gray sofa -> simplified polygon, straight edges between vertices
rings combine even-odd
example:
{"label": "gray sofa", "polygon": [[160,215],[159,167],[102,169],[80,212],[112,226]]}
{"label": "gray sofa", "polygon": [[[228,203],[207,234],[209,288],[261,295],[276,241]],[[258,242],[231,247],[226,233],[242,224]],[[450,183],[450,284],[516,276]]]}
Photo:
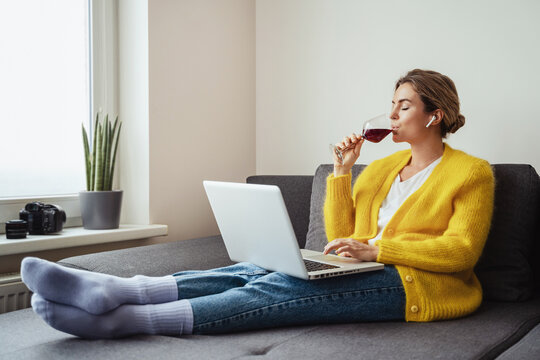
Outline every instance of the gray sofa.
{"label": "gray sofa", "polygon": [[[179,337],[157,336],[136,336],[119,340],[83,340],[49,328],[30,308],[0,315],[0,359],[59,359],[66,358],[89,359],[236,359],[240,358],[301,359],[540,359],[540,245],[540,181],[536,172],[530,165],[493,165],[496,178],[496,195],[495,212],[489,238],[476,270],[484,288],[484,302],[474,314],[460,319],[427,323],[386,322],[378,323],[346,323],[335,325],[297,326],[219,335],[196,335]],[[207,269],[231,264],[220,236],[209,237],[67,258],[59,262],[65,266],[124,276],[139,274],[158,276],[188,269]],[[255,176],[248,178],[247,182],[279,185],[282,191],[300,246],[313,249],[320,248],[325,240],[321,207],[324,197],[325,177],[331,170],[331,165],[321,165],[314,176]],[[358,164],[353,170],[355,177],[364,167]]]}

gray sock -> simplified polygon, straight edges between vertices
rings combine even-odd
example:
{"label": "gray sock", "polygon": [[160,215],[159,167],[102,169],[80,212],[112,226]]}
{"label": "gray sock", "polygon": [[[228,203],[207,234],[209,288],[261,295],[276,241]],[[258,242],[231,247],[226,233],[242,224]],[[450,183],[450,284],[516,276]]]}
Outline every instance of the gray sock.
{"label": "gray sock", "polygon": [[188,300],[179,300],[161,304],[139,305],[122,305],[110,312],[99,315],[90,314],[78,308],[49,301],[34,293],[31,300],[33,309],[44,321],[57,330],[84,338],[93,339],[118,338],[138,334],[157,334],[178,336],[184,334],[191,334],[193,325],[193,315],[191,306]]}
{"label": "gray sock", "polygon": [[178,300],[178,288],[174,276],[154,277],[149,277],[138,275],[131,278],[124,278],[98,273],[68,268],[42,259],[31,257],[25,257],[21,265],[21,278],[30,290],[48,300],[58,303],[77,307],[91,314],[100,314],[105,313],[123,304],[159,304]]}

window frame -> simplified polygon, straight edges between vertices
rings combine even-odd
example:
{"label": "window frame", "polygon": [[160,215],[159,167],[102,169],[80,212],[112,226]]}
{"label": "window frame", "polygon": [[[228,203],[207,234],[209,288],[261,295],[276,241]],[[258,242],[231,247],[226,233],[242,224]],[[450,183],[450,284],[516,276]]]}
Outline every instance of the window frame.
{"label": "window frame", "polygon": [[[117,78],[118,68],[118,0],[87,0],[88,5],[89,47],[90,64],[89,69],[89,85],[90,105],[89,120],[91,137],[94,114],[102,111],[111,114],[117,114],[118,108],[118,82]],[[11,220],[19,218],[19,212],[28,202],[40,201],[57,205],[66,210],[67,220],[64,227],[71,227],[82,226],[78,194],[52,195],[43,195],[18,197],[0,198],[0,234],[5,234],[5,222]]]}

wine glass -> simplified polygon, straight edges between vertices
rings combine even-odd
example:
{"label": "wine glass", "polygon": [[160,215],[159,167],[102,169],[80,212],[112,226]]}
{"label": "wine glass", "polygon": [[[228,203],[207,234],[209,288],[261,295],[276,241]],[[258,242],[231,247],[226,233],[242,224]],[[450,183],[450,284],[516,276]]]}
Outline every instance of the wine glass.
{"label": "wine glass", "polygon": [[[375,117],[364,122],[361,137],[373,143],[377,143],[383,140],[386,136],[392,132],[391,124],[391,120],[388,114],[382,114]],[[336,154],[342,164],[343,160],[343,153],[353,148],[357,145],[351,143],[350,145],[340,149],[340,148],[330,143],[330,148],[331,152]]]}

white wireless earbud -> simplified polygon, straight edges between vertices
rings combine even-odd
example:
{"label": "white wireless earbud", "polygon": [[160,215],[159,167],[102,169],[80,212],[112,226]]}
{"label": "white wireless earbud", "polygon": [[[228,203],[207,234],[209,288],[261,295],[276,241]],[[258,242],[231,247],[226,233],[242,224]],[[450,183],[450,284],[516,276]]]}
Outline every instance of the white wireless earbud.
{"label": "white wireless earbud", "polygon": [[426,126],[426,128],[430,126],[432,123],[432,122],[436,120],[436,116],[434,115],[431,120],[430,120]]}

